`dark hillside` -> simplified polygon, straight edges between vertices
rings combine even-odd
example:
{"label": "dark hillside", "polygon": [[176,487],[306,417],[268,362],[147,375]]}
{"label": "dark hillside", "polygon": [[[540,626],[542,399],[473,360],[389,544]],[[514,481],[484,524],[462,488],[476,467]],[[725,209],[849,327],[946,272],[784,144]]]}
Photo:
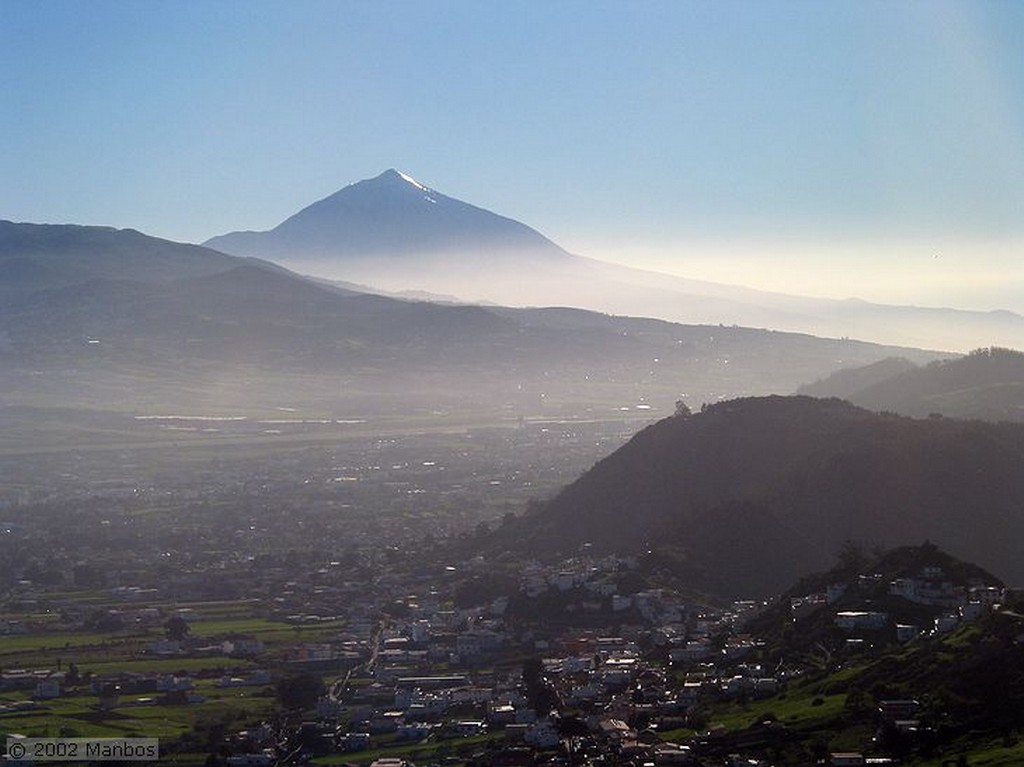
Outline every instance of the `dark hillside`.
{"label": "dark hillside", "polygon": [[803,395],[824,398],[835,397],[852,401],[859,392],[869,387],[916,369],[918,366],[909,360],[901,357],[893,357],[884,359],[866,366],[840,369],[824,379],[801,386],[797,393]]}
{"label": "dark hillside", "polygon": [[879,411],[886,410],[915,417],[940,414],[950,417],[1024,421],[1024,354],[1009,349],[988,348],[977,350],[963,357],[936,361],[918,368],[904,360],[887,360],[864,367],[839,371],[826,379],[800,388],[799,392],[812,396],[839,396],[865,408]]}
{"label": "dark hillside", "polygon": [[[976,564],[958,559],[931,543],[871,552],[851,541],[842,546],[836,565],[829,570],[806,576],[789,589],[764,612],[748,623],[746,629],[767,640],[776,661],[799,654],[815,654],[822,647],[835,652],[842,652],[846,635],[834,625],[835,612],[846,610],[880,609],[886,611],[894,622],[909,623],[928,628],[936,617],[950,609],[948,605],[919,605],[890,594],[890,585],[898,579],[912,579],[929,569],[942,574],[938,577],[966,595],[972,586],[1005,586],[999,578]],[[794,610],[793,605],[815,594],[825,595],[830,588],[837,591],[832,601],[812,609]],[[871,637],[877,645],[895,645],[896,639],[891,629]]]}
{"label": "dark hillside", "polygon": [[[930,543],[874,552],[851,543],[844,546],[840,563],[829,571],[806,577],[741,629],[760,640],[756,659],[762,668],[787,670],[783,694],[763,701],[725,702],[709,715],[712,720],[740,710],[748,722],[777,717],[787,730],[786,759],[775,764],[808,764],[816,743],[830,751],[855,751],[905,764],[1020,764],[1021,749],[1016,735],[1024,696],[1024,646],[1019,639],[1024,625],[1016,603],[1019,597],[1005,589],[999,579],[977,565],[956,558]],[[877,624],[850,625],[851,615],[882,616]],[[826,713],[828,700],[838,705]]]}
{"label": "dark hillside", "polygon": [[938,419],[919,420],[871,413],[838,400],[816,400],[804,397],[773,397],[737,400],[714,405],[693,416],[669,418],[651,426],[522,521],[529,545],[543,551],[571,550],[588,541],[600,549],[639,553],[649,550],[669,551],[697,581],[691,585],[731,595],[772,593],[806,572],[828,566],[843,540],[861,540],[893,546],[928,539],[1016,581],[1024,581],[1024,570],[1013,544],[1024,532],[1024,426]]}

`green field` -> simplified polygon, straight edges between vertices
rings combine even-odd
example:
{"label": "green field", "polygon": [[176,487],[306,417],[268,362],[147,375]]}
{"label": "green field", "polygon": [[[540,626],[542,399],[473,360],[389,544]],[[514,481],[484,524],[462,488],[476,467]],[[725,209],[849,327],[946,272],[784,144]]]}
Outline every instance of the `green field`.
{"label": "green field", "polygon": [[373,748],[363,751],[338,754],[315,758],[312,763],[316,765],[369,764],[378,758],[395,757],[403,757],[415,762],[437,762],[444,758],[469,757],[474,751],[505,742],[505,733],[493,732],[486,734],[462,738],[442,739],[433,739],[423,742],[404,743],[398,742],[382,747]]}
{"label": "green field", "polygon": [[274,707],[273,697],[245,697],[210,699],[201,704],[183,705],[135,705],[134,700],[142,696],[126,697],[118,707],[108,711],[101,711],[96,708],[97,697],[93,696],[75,696],[55,700],[34,711],[0,716],[0,732],[6,735],[16,733],[32,737],[154,737],[171,740],[193,730],[198,722],[234,722],[241,728],[245,722],[259,719],[269,714]]}
{"label": "green field", "polygon": [[[218,686],[224,676],[244,677],[265,663],[217,654],[200,656],[162,657],[146,654],[147,644],[166,635],[162,626],[126,631],[98,632],[79,630],[60,631],[56,627],[44,633],[0,636],[0,669],[68,670],[74,662],[82,682],[66,689],[61,697],[38,702],[38,708],[0,713],[0,736],[15,734],[36,737],[157,737],[167,756],[184,735],[191,739],[211,728],[242,729],[271,715],[277,705],[271,686]],[[169,615],[181,608],[192,609],[195,619],[190,625],[191,636],[214,644],[231,635],[258,636],[272,658],[275,650],[296,642],[320,641],[337,635],[341,622],[299,626],[266,619],[255,614],[261,606],[252,600],[232,602],[147,603]],[[164,692],[122,693],[111,710],[101,710],[99,696],[89,691],[89,677],[122,673],[138,675],[187,675],[194,681],[191,692],[205,697],[200,703],[163,705]],[[123,608],[123,602],[111,603],[109,595],[98,591],[69,591],[61,595],[67,603]],[[0,694],[0,704],[32,701],[32,689]],[[53,615],[16,616],[36,627],[58,623]],[[171,759],[174,763],[201,764],[207,756],[203,753]]]}

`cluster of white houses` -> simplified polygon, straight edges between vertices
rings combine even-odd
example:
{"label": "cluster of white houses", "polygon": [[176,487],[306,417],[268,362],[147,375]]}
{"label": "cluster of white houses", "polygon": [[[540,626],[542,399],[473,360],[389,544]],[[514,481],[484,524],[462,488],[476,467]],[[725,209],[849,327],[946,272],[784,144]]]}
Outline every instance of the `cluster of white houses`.
{"label": "cluster of white houses", "polygon": [[[909,641],[923,634],[934,635],[948,633],[962,623],[976,620],[1001,602],[1005,596],[1004,588],[978,582],[967,586],[956,586],[946,575],[940,567],[923,567],[917,576],[897,578],[889,582],[886,593],[912,604],[936,608],[937,613],[929,626],[897,622],[888,612],[869,608],[837,610],[833,616],[834,625],[847,632],[876,631],[893,628],[899,642]],[[877,586],[880,576],[862,576],[856,582],[830,585],[827,590],[791,599],[790,609],[794,619],[799,620],[833,604],[854,591],[871,589]]]}

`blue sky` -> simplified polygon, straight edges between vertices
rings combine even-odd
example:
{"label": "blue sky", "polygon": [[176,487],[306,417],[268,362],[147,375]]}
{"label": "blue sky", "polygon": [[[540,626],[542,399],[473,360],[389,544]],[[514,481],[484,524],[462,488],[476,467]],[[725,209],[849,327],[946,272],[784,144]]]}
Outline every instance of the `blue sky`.
{"label": "blue sky", "polygon": [[631,1],[421,2],[158,0],[0,0],[0,219],[128,226],[175,240],[198,241],[234,229],[264,229],[346,184],[396,166],[438,190],[526,222],[574,252],[693,276],[783,290],[893,302],[1024,309],[1024,55],[1024,2]]}

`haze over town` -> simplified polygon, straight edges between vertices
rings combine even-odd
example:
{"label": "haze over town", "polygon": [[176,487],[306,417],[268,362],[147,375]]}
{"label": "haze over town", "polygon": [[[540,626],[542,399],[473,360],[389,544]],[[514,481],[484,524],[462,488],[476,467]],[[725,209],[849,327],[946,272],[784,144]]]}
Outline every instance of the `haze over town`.
{"label": "haze over town", "polygon": [[1011,3],[754,0],[537,0],[529,3],[344,0],[0,0],[0,747],[11,766],[102,739],[146,739],[163,762],[181,767],[747,767],[887,765],[1020,767],[1024,756],[1024,322],[1024,5]]}

